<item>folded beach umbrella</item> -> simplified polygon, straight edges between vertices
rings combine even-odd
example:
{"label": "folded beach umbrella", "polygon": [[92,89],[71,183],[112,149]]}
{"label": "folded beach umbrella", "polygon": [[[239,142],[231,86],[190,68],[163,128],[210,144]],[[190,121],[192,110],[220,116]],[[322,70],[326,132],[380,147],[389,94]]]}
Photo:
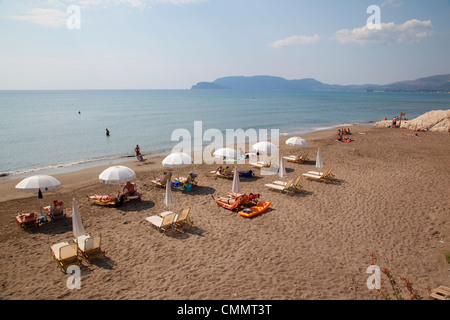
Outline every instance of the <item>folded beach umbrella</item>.
{"label": "folded beach umbrella", "polygon": [[284,161],[284,159],[281,155],[280,164],[278,175],[282,178],[286,177],[286,171]]}
{"label": "folded beach umbrella", "polygon": [[121,165],[117,166],[113,166],[106,169],[99,175],[99,180],[101,183],[108,184],[116,184],[125,183],[132,180],[135,176],[135,172],[131,169],[125,166],[119,166]]}
{"label": "folded beach umbrella", "polygon": [[28,193],[40,193],[41,196],[43,192],[56,190],[61,188],[61,183],[55,178],[51,176],[47,175],[36,175],[24,179],[18,183],[15,187],[17,190]]}
{"label": "folded beach umbrella", "polygon": [[252,147],[254,151],[265,154],[269,154],[278,152],[278,147],[274,144],[270,142],[264,141],[254,144]]}
{"label": "folded beach umbrella", "polygon": [[171,187],[171,183],[167,183],[166,186],[165,196],[164,200],[164,204],[168,207],[175,204],[175,201],[173,196]]}
{"label": "folded beach umbrella", "polygon": [[316,158],[316,167],[319,168],[323,168],[324,166],[322,156],[320,151],[320,147],[319,146]]}
{"label": "folded beach umbrella", "polygon": [[300,137],[292,137],[288,139],[287,138],[286,143],[287,145],[294,146],[307,147],[308,145],[308,144],[305,139],[304,139]]}
{"label": "folded beach umbrella", "polygon": [[219,148],[221,149],[217,149],[214,153],[214,157],[225,160],[235,160],[238,158],[238,154],[236,150],[229,148]]}
{"label": "folded beach umbrella", "polygon": [[186,153],[182,152],[174,152],[176,153],[172,153],[162,160],[162,165],[165,167],[171,168],[182,167],[192,164],[193,160],[191,156]]}
{"label": "folded beach umbrella", "polygon": [[73,233],[74,239],[76,239],[77,240],[79,236],[85,235],[85,230],[81,219],[81,215],[76,205],[75,198],[73,198],[72,215],[72,221]]}
{"label": "folded beach umbrella", "polygon": [[240,182],[239,174],[237,168],[237,166],[235,166],[234,171],[233,183],[232,188],[232,192],[237,193],[241,193],[241,189]]}

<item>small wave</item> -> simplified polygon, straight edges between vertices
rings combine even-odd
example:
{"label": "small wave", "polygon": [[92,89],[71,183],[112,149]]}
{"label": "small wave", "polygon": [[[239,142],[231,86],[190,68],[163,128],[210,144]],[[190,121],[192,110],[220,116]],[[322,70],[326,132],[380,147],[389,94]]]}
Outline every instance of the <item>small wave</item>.
{"label": "small wave", "polygon": [[38,167],[23,169],[16,170],[12,172],[8,172],[0,173],[0,177],[7,177],[14,176],[23,175],[31,173],[61,169],[65,169],[77,166],[104,162],[106,161],[123,160],[134,156],[124,155],[118,156],[113,156],[98,158],[80,160],[64,163],[47,165]]}

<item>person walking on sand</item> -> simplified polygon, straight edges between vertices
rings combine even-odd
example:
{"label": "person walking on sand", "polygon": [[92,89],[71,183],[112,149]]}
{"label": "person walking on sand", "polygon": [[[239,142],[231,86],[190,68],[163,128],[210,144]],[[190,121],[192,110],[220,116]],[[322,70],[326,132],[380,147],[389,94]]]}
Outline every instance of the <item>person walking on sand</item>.
{"label": "person walking on sand", "polygon": [[140,149],[139,145],[136,145],[136,146],[134,150],[136,154],[137,157],[139,157],[140,153]]}
{"label": "person walking on sand", "polygon": [[110,133],[108,129],[106,127],[106,136],[110,136]]}

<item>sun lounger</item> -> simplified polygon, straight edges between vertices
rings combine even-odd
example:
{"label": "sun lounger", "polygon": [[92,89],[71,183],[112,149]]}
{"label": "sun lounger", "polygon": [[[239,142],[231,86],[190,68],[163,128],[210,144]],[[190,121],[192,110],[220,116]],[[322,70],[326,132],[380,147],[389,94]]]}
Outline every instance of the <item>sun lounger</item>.
{"label": "sun lounger", "polygon": [[37,219],[37,215],[34,213],[25,213],[18,211],[16,218],[16,220],[20,226],[24,229],[28,229],[37,227],[38,226]]}
{"label": "sun lounger", "polygon": [[251,166],[258,168],[262,168],[269,167],[271,166],[271,162],[270,161],[268,162],[259,161],[255,163],[250,163]]}
{"label": "sun lounger", "polygon": [[124,200],[120,200],[115,197],[108,195],[98,195],[94,194],[96,195],[87,196],[87,197],[91,203],[92,204],[103,206],[107,206],[116,207],[121,205],[121,201],[124,202],[122,201]]}
{"label": "sun lounger", "polygon": [[197,185],[196,179],[198,175],[194,173],[190,173],[187,178],[183,177],[180,177],[176,179],[176,181],[180,181],[181,183],[186,184],[188,183],[193,185]]}
{"label": "sun lounger", "polygon": [[[292,191],[294,191],[298,192],[302,190],[302,185],[301,187],[300,183],[302,179],[302,176],[299,176],[292,185],[291,187]],[[283,186],[286,186],[288,182],[280,181],[273,181],[272,184]]]}
{"label": "sun lounger", "polygon": [[161,213],[164,214],[164,218],[159,215],[154,215],[146,218],[146,221],[150,222],[159,232],[164,233],[168,231],[173,228],[174,222],[176,217],[176,213],[172,212],[171,212],[167,214]]}
{"label": "sun lounger", "polygon": [[430,297],[436,300],[450,300],[450,287],[440,286],[437,288],[433,289],[431,293],[430,292]]}
{"label": "sun lounger", "polygon": [[79,236],[76,240],[76,242],[78,246],[78,248],[82,254],[88,261],[92,259],[101,255],[105,255],[105,251],[101,248],[101,238],[102,238],[101,234],[97,236],[85,235]]}
{"label": "sun lounger", "polygon": [[331,169],[328,169],[324,172],[319,172],[311,171],[307,173],[301,175],[309,179],[319,181],[323,181],[327,182],[334,178],[334,176],[332,173],[333,168],[329,168]]}
{"label": "sun lounger", "polygon": [[218,177],[228,179],[233,179],[234,175],[232,171],[230,170],[225,170],[221,173],[218,171],[213,171],[209,172],[215,177]]}
{"label": "sun lounger", "polygon": [[137,186],[135,182],[132,182],[132,183],[134,186],[134,190],[135,190],[133,194],[133,195],[128,196],[126,200],[126,201],[137,200],[141,201],[141,196],[139,192],[138,194],[137,187]]}
{"label": "sun lounger", "polygon": [[289,193],[287,192],[292,191],[291,188],[293,184],[293,180],[289,180],[286,184],[286,185],[275,184],[273,183],[265,184],[265,187],[267,187],[271,190],[276,190],[280,191],[280,193],[284,192]]}
{"label": "sun lounger", "polygon": [[49,206],[47,206],[42,208],[51,219],[52,221],[60,219],[67,217],[66,216],[64,212],[63,206],[63,202],[61,201],[55,201]]}
{"label": "sun lounger", "polygon": [[165,188],[167,182],[170,182],[171,174],[168,174],[164,175],[163,179],[161,179],[155,180],[157,179],[152,180],[152,183],[159,187],[161,187]]}
{"label": "sun lounger", "polygon": [[282,157],[286,160],[290,162],[301,163],[302,163],[309,160],[307,156],[309,154],[307,153],[300,155],[294,155]]}
{"label": "sun lounger", "polygon": [[191,191],[192,186],[196,186],[197,184],[196,180],[197,174],[192,173],[190,174],[189,174],[187,178],[183,177],[179,177],[175,179],[175,181],[171,183],[174,188],[181,190],[187,191]]}
{"label": "sun lounger", "polygon": [[186,208],[181,211],[181,213],[177,214],[176,218],[174,222],[177,227],[182,228],[185,226],[191,226],[193,223],[189,216],[191,209],[192,208]]}
{"label": "sun lounger", "polygon": [[230,199],[229,201],[223,201],[219,199],[213,198],[216,202],[216,204],[225,208],[232,211],[233,210],[237,209],[244,205],[245,205],[249,202],[249,198],[248,195],[244,194],[240,194],[240,195]]}
{"label": "sun lounger", "polygon": [[69,265],[80,264],[81,260],[78,255],[78,250],[77,243],[73,243],[69,244],[68,242],[61,242],[51,246],[51,252],[53,256],[57,261],[63,273]]}

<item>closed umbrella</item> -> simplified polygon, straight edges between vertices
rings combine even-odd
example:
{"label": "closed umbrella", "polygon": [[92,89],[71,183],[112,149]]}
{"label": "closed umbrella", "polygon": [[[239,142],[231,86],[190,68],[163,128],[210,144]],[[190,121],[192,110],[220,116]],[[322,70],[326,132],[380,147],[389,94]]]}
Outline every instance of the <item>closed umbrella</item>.
{"label": "closed umbrella", "polygon": [[292,137],[288,139],[287,138],[286,143],[287,145],[294,146],[307,147],[308,145],[308,144],[305,139],[304,139],[300,137]]}
{"label": "closed umbrella", "polygon": [[240,182],[239,174],[237,168],[237,166],[235,166],[234,171],[233,183],[232,188],[232,192],[237,193],[241,193],[241,189]]}
{"label": "closed umbrella", "polygon": [[280,162],[280,166],[278,175],[282,178],[286,177],[286,171],[284,162],[284,158],[282,157],[281,156]]}
{"label": "closed umbrella", "polygon": [[186,153],[182,152],[175,152],[177,153],[172,153],[163,159],[162,164],[165,167],[172,168],[183,167],[192,164],[193,160],[191,156]]}
{"label": "closed umbrella", "polygon": [[164,204],[168,207],[175,204],[175,201],[173,196],[171,187],[171,183],[168,181],[166,185],[166,189],[165,193]]}
{"label": "closed umbrella", "polygon": [[320,148],[319,146],[316,158],[316,165],[314,165],[318,168],[323,168],[324,166],[322,157],[320,149]]}
{"label": "closed umbrella", "polygon": [[101,183],[108,184],[118,184],[127,182],[132,180],[135,176],[135,172],[131,169],[125,166],[115,166],[105,169],[99,176],[99,180]]}
{"label": "closed umbrella", "polygon": [[81,216],[76,204],[75,198],[73,198],[72,215],[72,221],[73,233],[74,239],[76,239],[77,240],[79,236],[85,235],[85,231],[81,218]]}

